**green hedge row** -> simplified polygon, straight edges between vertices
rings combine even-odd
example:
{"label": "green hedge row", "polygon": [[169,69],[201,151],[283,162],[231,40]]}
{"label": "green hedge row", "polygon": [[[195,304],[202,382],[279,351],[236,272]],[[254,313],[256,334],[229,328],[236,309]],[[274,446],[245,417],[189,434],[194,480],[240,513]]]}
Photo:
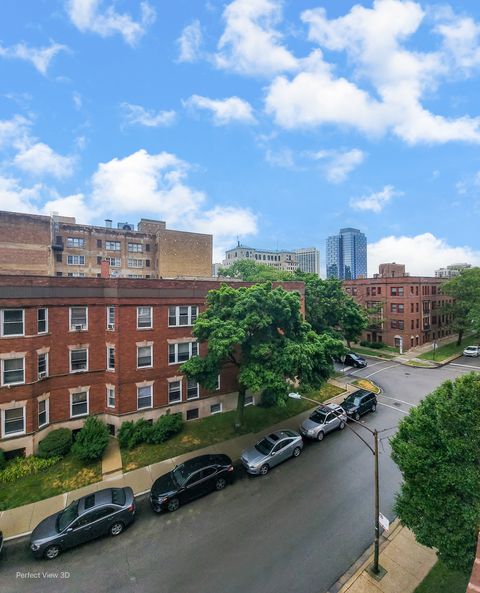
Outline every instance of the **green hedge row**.
{"label": "green hedge row", "polygon": [[157,444],[164,442],[182,430],[183,426],[183,421],[181,413],[165,414],[152,423],[150,423],[143,419],[140,419],[135,422],[129,421],[123,422],[118,433],[118,438],[121,448],[131,449],[142,443]]}

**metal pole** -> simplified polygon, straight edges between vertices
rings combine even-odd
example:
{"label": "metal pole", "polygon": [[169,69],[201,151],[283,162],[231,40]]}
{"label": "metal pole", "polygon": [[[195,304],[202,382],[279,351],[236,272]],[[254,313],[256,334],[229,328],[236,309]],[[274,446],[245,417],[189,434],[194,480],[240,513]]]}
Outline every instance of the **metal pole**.
{"label": "metal pole", "polygon": [[379,574],[379,538],[380,534],[379,517],[380,504],[379,497],[379,464],[378,435],[376,428],[374,431],[374,445],[375,483],[375,533],[374,556],[374,561],[372,569],[375,574]]}

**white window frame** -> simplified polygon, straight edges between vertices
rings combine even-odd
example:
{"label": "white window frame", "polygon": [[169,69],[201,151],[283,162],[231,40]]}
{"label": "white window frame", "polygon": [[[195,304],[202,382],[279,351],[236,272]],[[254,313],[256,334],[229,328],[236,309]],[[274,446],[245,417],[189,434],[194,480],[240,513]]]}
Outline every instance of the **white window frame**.
{"label": "white window frame", "polygon": [[255,399],[253,395],[246,395],[245,398],[247,398],[247,397],[251,398],[251,401],[247,403],[245,400],[244,407],[255,405]]}
{"label": "white window frame", "polygon": [[[48,308],[44,307],[41,307],[37,309],[37,333],[40,334],[44,334],[48,333]],[[41,331],[39,329],[40,320],[39,317],[39,313],[41,310],[45,311],[45,330]]]}
{"label": "white window frame", "polygon": [[85,247],[85,238],[75,237],[67,237],[66,244],[67,248],[75,248],[84,249]]}
{"label": "white window frame", "polygon": [[[199,309],[198,305],[170,305],[168,312],[168,327],[189,327],[193,326],[194,320],[192,323],[192,308],[196,308],[196,314],[195,319],[197,319],[199,314]],[[188,324],[180,324],[180,308],[185,306],[188,310],[187,314],[187,318]],[[170,318],[173,317],[170,313],[172,308],[175,308],[175,323],[173,324],[170,323]]]}
{"label": "white window frame", "polygon": [[84,255],[80,255],[68,254],[67,257],[67,265],[85,266],[85,257]]}
{"label": "white window frame", "polygon": [[[69,307],[69,326],[70,330],[68,331],[88,331],[88,306],[85,306],[81,305],[79,306],[73,306]],[[85,308],[85,324],[78,324],[72,325],[72,309],[75,309]],[[78,325],[82,325],[82,329],[76,329]]]}
{"label": "white window frame", "polygon": [[[38,414],[37,412],[38,427],[39,429],[49,424],[49,398],[44,398],[46,399],[40,400],[38,402]],[[41,403],[45,403],[45,416],[46,420],[45,422],[41,424],[40,421],[40,404],[43,404]]]}
{"label": "white window frame", "polygon": [[[44,378],[49,376],[49,353],[47,352],[40,352],[42,353],[37,353],[37,379],[40,380]],[[41,373],[39,369],[39,360],[41,356],[45,356],[45,371],[42,372],[46,373],[41,378],[40,373]]]}
{"label": "white window frame", "polygon": [[[116,406],[116,395],[115,386],[111,385],[107,386],[106,387],[106,404],[108,408],[115,408]],[[113,393],[113,405],[111,396]]]}
{"label": "white window frame", "polygon": [[[2,438],[8,438],[27,433],[26,432],[26,406],[24,405],[17,408],[8,408],[1,411],[2,419]],[[6,419],[6,412],[16,409],[23,409],[23,430],[9,433],[6,433],[5,429]]]}
{"label": "white window frame", "polygon": [[[137,369],[140,369],[153,368],[153,345],[151,344],[145,344],[147,345],[137,346]],[[140,348],[149,348],[150,350],[150,363],[149,365],[145,365],[139,366],[139,352]]]}
{"label": "white window frame", "polygon": [[[75,391],[70,393],[70,418],[75,418],[88,416],[89,414],[89,389],[84,389],[86,390],[81,390]],[[85,393],[86,395],[86,400],[87,410],[85,413],[73,415],[73,396],[81,393]]]}
{"label": "white window frame", "polygon": [[143,244],[139,243],[128,243],[127,246],[127,251],[130,253],[143,253]]}
{"label": "white window frame", "polygon": [[[137,306],[137,330],[145,330],[152,329],[153,327],[153,307],[151,306]],[[148,326],[144,326],[140,327],[139,324],[139,317],[140,309],[150,309],[150,325]]]}
{"label": "white window frame", "polygon": [[[106,369],[109,371],[115,371],[116,363],[116,349],[114,345],[110,345],[106,347]],[[113,350],[113,366],[110,365],[110,350]]]}
{"label": "white window frame", "polygon": [[[25,310],[20,308],[12,308],[8,309],[1,309],[1,336],[3,337],[10,338],[24,336],[25,334]],[[22,333],[16,334],[5,334],[4,329],[4,324],[5,322],[4,317],[5,311],[22,311]]]}
{"label": "white window frame", "polygon": [[217,379],[217,386],[215,387],[215,391],[220,391],[221,387],[221,374],[218,374]]}
{"label": "white window frame", "polygon": [[[89,368],[89,348],[85,347],[80,347],[82,348],[71,348],[69,351],[69,355],[70,373],[75,374],[75,373],[79,373],[88,372]],[[86,351],[86,368],[84,369],[80,369],[72,370],[72,353],[75,352],[82,351],[82,350]]]}
{"label": "white window frame", "polygon": [[[12,386],[25,384],[25,377],[26,373],[25,362],[25,356],[24,354],[17,357],[2,358],[1,363],[1,386]],[[23,362],[23,369],[22,367],[23,375],[23,380],[11,383],[5,383],[4,379],[5,377],[5,362],[13,360],[20,360],[20,358]]]}
{"label": "white window frame", "polygon": [[121,266],[121,258],[111,257],[108,256],[104,258],[108,263],[110,267],[115,268],[120,268]]}
{"label": "white window frame", "polygon": [[107,330],[113,331],[115,328],[116,307],[113,305],[108,305],[106,309],[106,314]]}
{"label": "white window frame", "polygon": [[[153,385],[137,385],[137,410],[141,410],[154,408],[153,407]],[[147,389],[147,387],[150,391],[150,405],[146,406],[139,407],[139,402],[140,390],[143,389]],[[147,397],[144,394],[143,398]]]}
{"label": "white window frame", "polygon": [[189,384],[190,380],[187,379],[186,384],[186,400],[189,401],[199,399],[200,395],[200,387],[198,382],[196,382],[196,395],[192,397],[190,396],[189,395]]}
{"label": "white window frame", "polygon": [[145,260],[141,259],[133,258],[127,258],[127,268],[143,269],[145,266]]}
{"label": "white window frame", "polygon": [[[191,359],[194,356],[198,356],[198,341],[193,341],[191,342],[184,342],[169,344],[168,353],[168,364],[170,365],[181,364],[187,360]],[[188,344],[189,348],[189,358],[184,361],[179,361],[178,354],[178,346],[181,344]],[[170,347],[173,346],[174,348],[175,360],[171,362],[170,359]],[[197,350],[196,354],[192,354],[193,350],[193,344],[195,344]]]}
{"label": "white window frame", "polygon": [[119,241],[107,241],[106,239],[105,244],[105,250],[112,251],[121,251],[121,242]]}
{"label": "white window frame", "polygon": [[[176,379],[176,380],[168,382],[168,401],[169,405],[177,404],[178,403],[182,403],[183,399],[183,383],[182,379]],[[179,399],[175,401],[171,401],[170,398],[170,386],[177,383],[179,383],[180,389],[179,388],[180,397]]]}
{"label": "white window frame", "polygon": [[[215,403],[210,405],[210,415],[218,414],[223,412],[223,403],[221,402],[217,402]],[[216,411],[212,412],[212,407],[214,406],[220,406],[220,409]]]}

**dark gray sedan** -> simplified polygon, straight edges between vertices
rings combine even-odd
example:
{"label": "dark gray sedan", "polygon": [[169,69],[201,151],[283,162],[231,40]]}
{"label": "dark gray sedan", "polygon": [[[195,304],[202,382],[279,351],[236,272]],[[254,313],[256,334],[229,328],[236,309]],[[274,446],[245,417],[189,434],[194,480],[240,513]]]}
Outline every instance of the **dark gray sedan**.
{"label": "dark gray sedan", "polygon": [[30,548],[36,558],[54,559],[64,550],[107,534],[117,536],[130,524],[134,521],[136,508],[132,488],[126,487],[124,488],[111,488],[98,491],[74,501],[62,511],[48,517],[39,523],[32,533],[30,539]]}
{"label": "dark gray sedan", "polygon": [[248,473],[256,475],[266,475],[271,468],[289,458],[299,456],[303,448],[303,441],[301,436],[297,433],[288,429],[282,429],[269,434],[255,444],[255,446],[244,450],[241,456],[241,460]]}

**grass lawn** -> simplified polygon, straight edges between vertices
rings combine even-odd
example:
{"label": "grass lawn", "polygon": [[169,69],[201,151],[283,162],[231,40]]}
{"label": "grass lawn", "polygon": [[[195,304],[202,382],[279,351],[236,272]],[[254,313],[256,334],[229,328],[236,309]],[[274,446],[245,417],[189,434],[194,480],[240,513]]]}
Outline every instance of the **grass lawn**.
{"label": "grass lawn", "polygon": [[434,357],[433,349],[429,351],[418,356],[419,359],[432,360],[441,361],[456,354],[462,355],[463,349],[470,345],[476,345],[479,341],[479,337],[470,336],[463,339],[460,345],[457,345],[455,341],[451,343],[447,344],[436,349],[435,358]]}
{"label": "grass lawn", "polygon": [[[289,399],[285,407],[278,407],[264,408],[257,406],[249,406],[245,408],[245,419],[244,426],[241,431],[235,431],[234,426],[235,411],[221,413],[197,420],[186,422],[183,431],[165,443],[157,445],[142,444],[131,450],[122,449],[123,471],[128,471],[173,457],[251,432],[258,432],[285,419],[296,415],[312,407],[313,403],[305,400],[295,400]],[[320,402],[335,396],[343,391],[339,388],[327,383],[319,390],[305,395]]]}
{"label": "grass lawn", "polygon": [[43,471],[19,479],[13,482],[0,484],[0,511],[31,503],[82,487],[102,480],[101,463],[97,462],[87,466],[71,454],[69,454],[53,466]]}
{"label": "grass lawn", "polygon": [[381,357],[379,358],[391,359],[398,355],[398,351],[390,347],[386,347],[381,349],[377,349],[369,348],[361,346],[357,346],[355,345],[352,350],[359,354]]}
{"label": "grass lawn", "polygon": [[352,384],[358,387],[372,392],[377,394],[380,393],[380,389],[373,383],[370,381],[366,379],[359,379],[354,381],[353,380]]}
{"label": "grass lawn", "polygon": [[453,571],[447,568],[439,561],[434,566],[429,573],[416,589],[414,593],[465,593],[470,576],[458,571]]}

